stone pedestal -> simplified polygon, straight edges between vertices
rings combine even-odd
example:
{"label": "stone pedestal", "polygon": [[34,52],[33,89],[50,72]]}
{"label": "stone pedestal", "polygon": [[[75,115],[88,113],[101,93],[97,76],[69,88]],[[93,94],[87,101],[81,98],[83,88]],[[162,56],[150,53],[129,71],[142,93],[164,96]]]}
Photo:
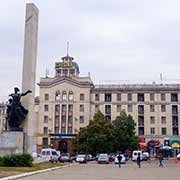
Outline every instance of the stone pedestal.
{"label": "stone pedestal", "polygon": [[17,154],[22,154],[24,150],[23,148],[24,146],[24,134],[23,132],[15,131],[13,132],[5,132],[1,134],[0,135],[0,156],[6,155]]}

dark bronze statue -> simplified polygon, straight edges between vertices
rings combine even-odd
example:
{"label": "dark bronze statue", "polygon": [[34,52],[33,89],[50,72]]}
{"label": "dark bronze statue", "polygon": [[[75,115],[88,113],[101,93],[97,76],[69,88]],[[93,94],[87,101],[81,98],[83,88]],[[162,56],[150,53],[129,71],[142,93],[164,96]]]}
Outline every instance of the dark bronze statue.
{"label": "dark bronze statue", "polygon": [[23,121],[26,117],[28,113],[28,109],[27,111],[21,104],[21,98],[22,96],[26,96],[28,93],[32,93],[33,92],[29,90],[24,93],[19,93],[20,90],[16,87],[15,89],[14,87],[14,93],[10,94],[11,98],[10,97],[9,102],[7,106],[7,119],[8,129],[11,131],[20,131],[23,129],[19,127],[21,125]]}

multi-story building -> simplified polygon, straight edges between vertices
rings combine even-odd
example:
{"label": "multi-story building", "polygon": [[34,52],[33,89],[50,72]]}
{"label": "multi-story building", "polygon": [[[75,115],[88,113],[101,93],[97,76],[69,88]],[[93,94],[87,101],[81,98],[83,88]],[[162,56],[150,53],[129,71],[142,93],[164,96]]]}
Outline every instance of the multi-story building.
{"label": "multi-story building", "polygon": [[5,103],[0,103],[0,133],[1,133],[5,130],[6,126],[6,114],[7,104]]}
{"label": "multi-story building", "polygon": [[73,58],[68,55],[62,58],[62,62],[56,62],[55,67],[55,76],[50,78],[50,77],[41,78],[39,83],[40,91],[38,117],[38,145],[39,149],[50,145],[62,151],[71,151],[71,139],[78,133],[80,128],[88,125],[89,121],[93,119],[93,114],[99,110],[104,114],[106,119],[112,121],[118,116],[123,109],[129,114],[131,114],[136,124],[136,131],[141,140],[147,143],[150,141],[155,140],[155,142],[164,143],[165,140],[169,139],[172,146],[176,142],[176,146],[180,146],[180,140],[179,136],[180,128],[180,84],[141,84],[99,85],[95,85],[92,81],[90,76],[84,77],[79,76],[79,65],[73,61]]}

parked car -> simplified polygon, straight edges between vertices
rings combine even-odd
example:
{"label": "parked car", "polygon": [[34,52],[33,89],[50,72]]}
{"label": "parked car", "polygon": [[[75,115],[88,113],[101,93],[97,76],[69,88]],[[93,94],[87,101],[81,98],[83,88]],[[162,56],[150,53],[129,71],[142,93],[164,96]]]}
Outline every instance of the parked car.
{"label": "parked car", "polygon": [[150,156],[148,152],[143,152],[142,155],[143,160],[146,161],[150,158]]}
{"label": "parked car", "polygon": [[100,163],[104,163],[108,164],[109,163],[109,159],[108,154],[99,154],[98,161],[99,165]]}
{"label": "parked car", "polygon": [[177,157],[180,162],[180,154],[178,154]]}
{"label": "parked car", "polygon": [[[126,163],[126,159],[124,155],[122,154],[120,154],[120,155],[122,159],[121,160],[121,164],[125,164]],[[117,154],[115,158],[115,159],[114,163],[117,164],[119,163],[118,158],[119,154]]]}
{"label": "parked car", "polygon": [[113,162],[115,159],[115,154],[110,153],[109,155],[108,153],[109,161],[109,162]]}
{"label": "parked car", "polygon": [[59,157],[55,149],[45,148],[47,149],[42,149],[41,154],[41,158],[47,160],[51,162],[58,162],[58,159]]}
{"label": "parked car", "polygon": [[136,161],[139,153],[140,153],[140,159],[143,160],[143,158],[142,151],[138,150],[134,151],[133,150],[132,157],[132,161]]}
{"label": "parked car", "polygon": [[72,162],[71,157],[70,159],[70,154],[68,153],[62,153],[59,159],[60,162]]}
{"label": "parked car", "polygon": [[88,162],[89,161],[92,161],[93,159],[92,155],[90,154],[88,154],[86,158]]}
{"label": "parked car", "polygon": [[87,161],[86,155],[84,154],[79,154],[81,155],[77,155],[76,162],[82,163],[86,163]]}

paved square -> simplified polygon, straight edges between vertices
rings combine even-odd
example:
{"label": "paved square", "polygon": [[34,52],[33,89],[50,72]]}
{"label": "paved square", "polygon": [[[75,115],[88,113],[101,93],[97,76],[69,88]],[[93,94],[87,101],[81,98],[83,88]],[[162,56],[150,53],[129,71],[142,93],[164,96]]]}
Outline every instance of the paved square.
{"label": "paved square", "polygon": [[136,163],[129,161],[126,165],[122,165],[122,169],[118,168],[118,165],[112,164],[107,165],[105,164],[87,163],[89,164],[78,164],[71,167],[61,169],[37,175],[31,176],[32,177],[22,178],[25,180],[53,180],[57,179],[64,180],[179,180],[180,178],[180,164],[176,165],[173,164],[173,162],[164,162],[165,166],[164,168],[159,168],[158,165],[158,161],[150,162],[143,162],[142,164],[142,168],[139,169],[136,164]]}

